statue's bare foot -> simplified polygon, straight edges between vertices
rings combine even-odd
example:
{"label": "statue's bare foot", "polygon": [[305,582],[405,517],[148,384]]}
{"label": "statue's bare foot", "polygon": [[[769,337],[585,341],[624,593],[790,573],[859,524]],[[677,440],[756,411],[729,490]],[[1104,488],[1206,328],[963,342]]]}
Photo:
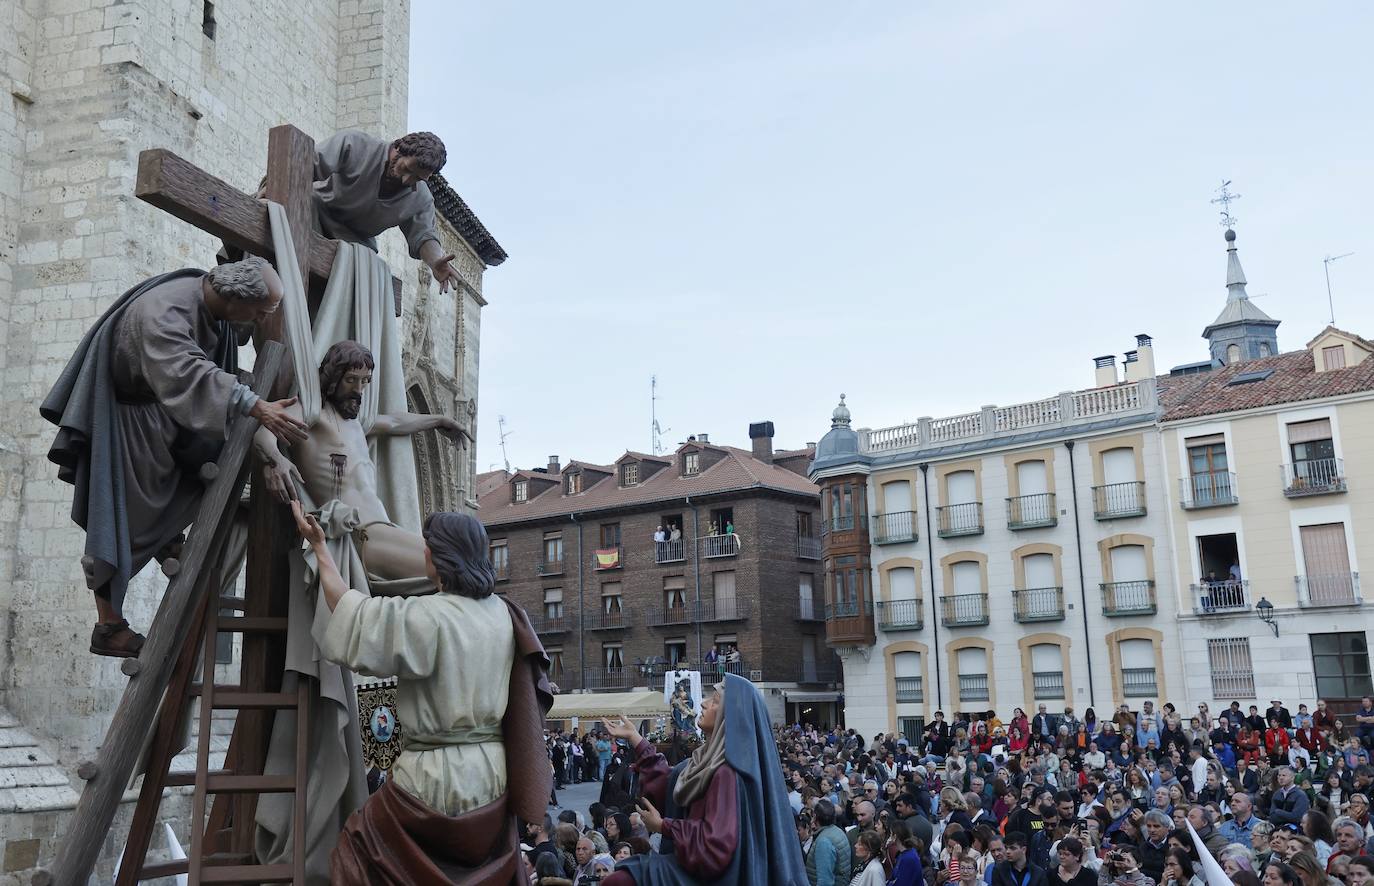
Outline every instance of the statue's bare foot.
{"label": "statue's bare foot", "polygon": [[111,623],[97,623],[93,630],[90,646],[90,653],[109,657],[132,658],[137,657],[146,640],[145,636],[132,630],[126,619]]}

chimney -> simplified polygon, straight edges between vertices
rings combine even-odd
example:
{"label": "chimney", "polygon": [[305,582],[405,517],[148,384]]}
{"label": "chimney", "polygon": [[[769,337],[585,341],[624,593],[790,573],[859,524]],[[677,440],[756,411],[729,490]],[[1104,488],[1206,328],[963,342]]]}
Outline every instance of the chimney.
{"label": "chimney", "polygon": [[1138,354],[1136,350],[1126,351],[1123,357],[1123,381],[1130,383],[1138,380],[1139,371]]}
{"label": "chimney", "polygon": [[561,467],[558,455],[550,455],[548,460],[547,473],[556,474],[561,472]]}
{"label": "chimney", "polygon": [[1155,363],[1153,353],[1152,338],[1146,334],[1137,334],[1136,339],[1138,363],[1137,375],[1139,379],[1152,378],[1156,375]]}
{"label": "chimney", "polygon": [[771,464],[773,460],[773,446],[774,424],[770,421],[749,424],[749,429],[753,458]]}
{"label": "chimney", "polygon": [[709,444],[709,435],[706,433],[699,433],[695,436],[698,443],[705,444]]}
{"label": "chimney", "polygon": [[1095,368],[1095,387],[1104,387],[1114,385],[1118,382],[1115,355],[1094,357]]}

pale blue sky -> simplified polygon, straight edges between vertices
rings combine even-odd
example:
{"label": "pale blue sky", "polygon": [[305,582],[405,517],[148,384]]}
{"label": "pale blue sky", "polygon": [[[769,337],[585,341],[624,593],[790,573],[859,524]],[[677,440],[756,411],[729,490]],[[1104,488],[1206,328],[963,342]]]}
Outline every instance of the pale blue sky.
{"label": "pale blue sky", "polygon": [[1135,332],[1153,334],[1160,369],[1206,357],[1200,331],[1224,305],[1225,252],[1212,192],[1223,176],[1234,180],[1239,251],[1257,304],[1281,321],[1280,348],[1298,349],[1328,320],[1322,256],[1357,251],[1331,268],[1338,326],[1374,336],[1374,222],[1370,221],[1374,7],[1363,3],[862,3],[858,2],[490,3],[414,0],[410,126],[437,131],[450,147],[447,176],[512,256],[487,274],[481,349],[479,468],[500,463],[496,416],[508,417],[512,466],[541,466],[549,453],[601,462],[650,445],[649,376],[657,374],[668,449],[695,431],[747,447],[747,423],[771,418],[785,447],[819,439],[841,390],[862,427],[1033,399],[1092,384],[1092,356],[1131,349]]}

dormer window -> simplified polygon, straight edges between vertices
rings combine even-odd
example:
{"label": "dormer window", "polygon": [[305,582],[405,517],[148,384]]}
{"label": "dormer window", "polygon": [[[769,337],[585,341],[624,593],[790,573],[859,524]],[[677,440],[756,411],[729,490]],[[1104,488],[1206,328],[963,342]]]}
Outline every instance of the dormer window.
{"label": "dormer window", "polygon": [[639,465],[636,461],[622,465],[621,472],[621,482],[622,486],[633,486],[639,484]]}
{"label": "dormer window", "polygon": [[684,454],[683,467],[683,471],[684,475],[693,475],[700,472],[700,452],[689,452]]}
{"label": "dormer window", "polygon": [[515,503],[523,503],[528,501],[528,480],[519,480],[514,483],[514,490],[513,494]]}
{"label": "dormer window", "polygon": [[580,472],[568,474],[566,481],[566,494],[570,495],[579,494],[582,490],[582,476]]}
{"label": "dormer window", "polygon": [[1322,363],[1324,371],[1328,371],[1346,368],[1345,353],[1345,348],[1341,345],[1322,347],[1321,352]]}

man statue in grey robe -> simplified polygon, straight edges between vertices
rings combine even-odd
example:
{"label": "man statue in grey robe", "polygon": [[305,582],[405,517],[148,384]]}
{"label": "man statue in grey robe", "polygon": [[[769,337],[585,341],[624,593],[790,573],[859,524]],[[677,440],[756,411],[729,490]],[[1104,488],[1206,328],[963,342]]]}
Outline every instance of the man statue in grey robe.
{"label": "man statue in grey robe", "polygon": [[234,348],[230,325],[255,324],[277,311],[284,291],[278,275],[264,259],[252,258],[203,271],[187,269],[153,278],[124,294],[89,332],[40,409],[60,429],[48,457],[59,466],[59,477],[76,487],[71,517],[88,532],[83,569],[95,598],[97,617],[90,644],[92,654],[136,658],[145,640],[122,616],[127,582],[154,556],[176,541],[195,515],[204,488],[197,471],[217,458],[231,423],[248,417],[286,444],[304,439],[305,426],[288,411],[295,398],[272,402],[260,399],[232,373]]}
{"label": "man statue in grey robe", "polygon": [[446,148],[437,136],[428,132],[411,133],[389,142],[355,130],[345,130],[318,144],[314,175],[314,195],[321,229],[326,237],[363,244],[376,251],[376,237],[389,228],[398,227],[406,238],[409,254],[429,266],[443,293],[458,283],[459,275],[452,263],[455,256],[444,252],[439,242],[433,197],[425,182],[446,163]]}

